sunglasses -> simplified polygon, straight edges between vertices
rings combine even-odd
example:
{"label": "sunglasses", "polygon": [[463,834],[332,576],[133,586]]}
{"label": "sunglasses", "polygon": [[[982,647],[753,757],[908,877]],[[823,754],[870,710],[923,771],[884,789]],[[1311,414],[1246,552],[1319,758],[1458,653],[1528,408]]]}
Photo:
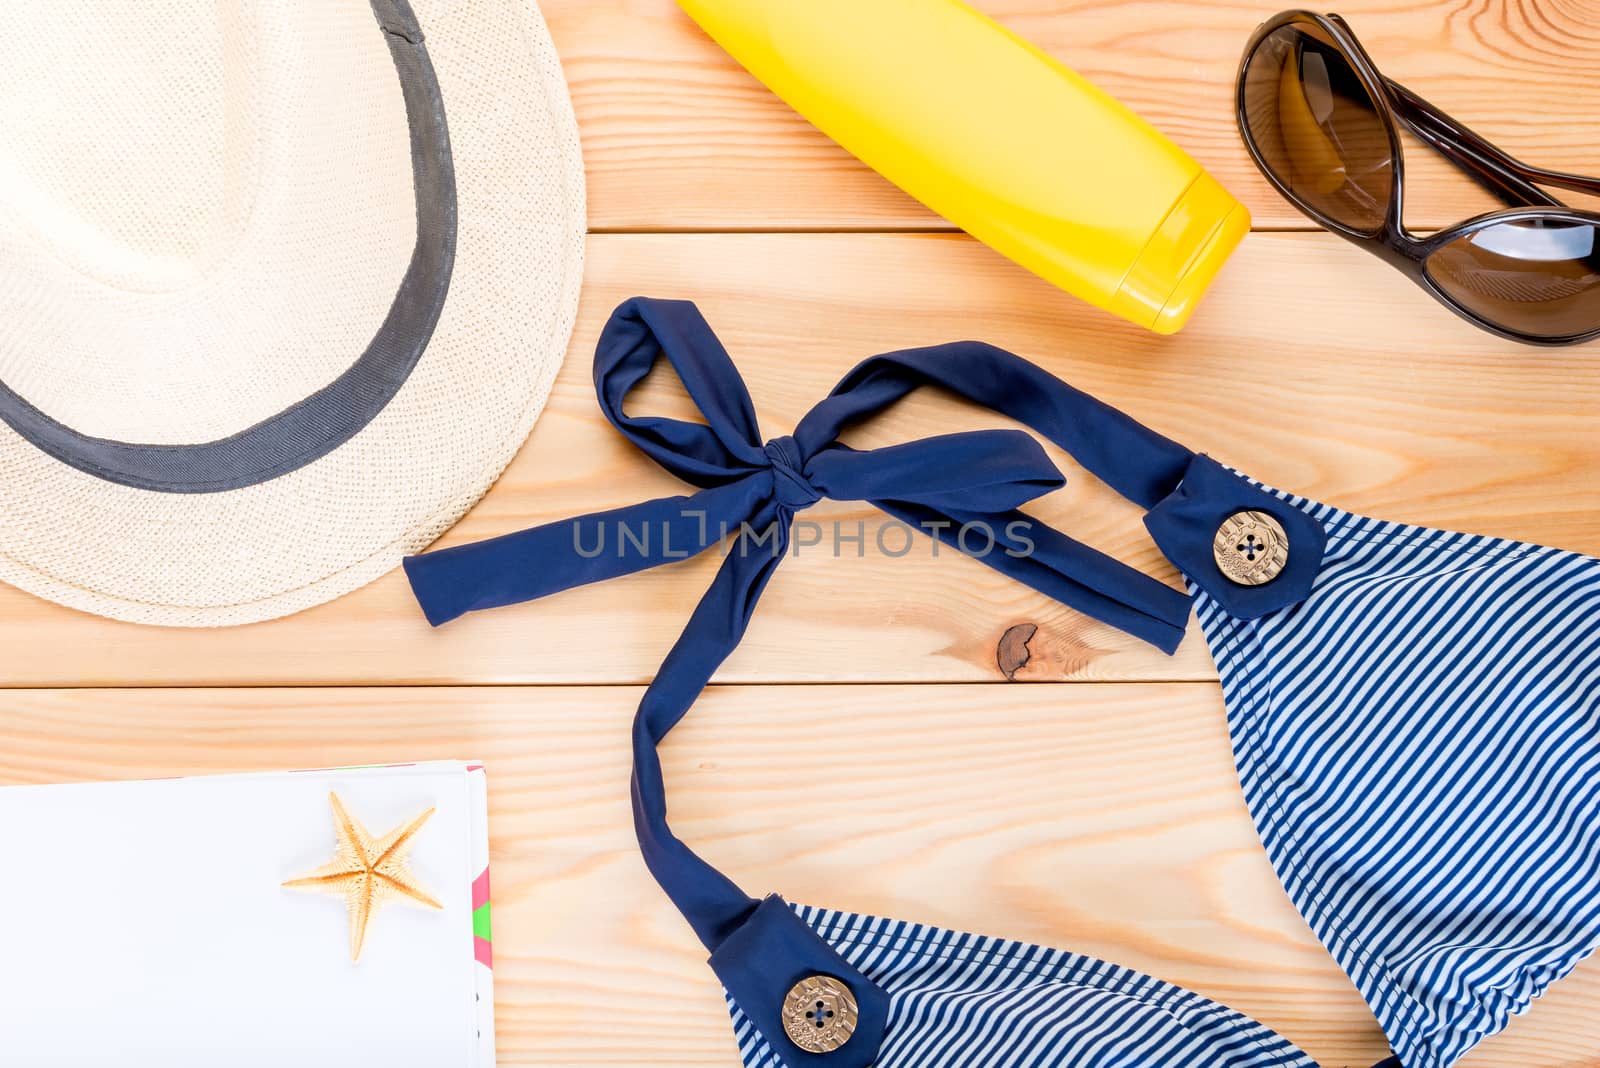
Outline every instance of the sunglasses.
{"label": "sunglasses", "polygon": [[[1257,29],[1244,52],[1237,83],[1237,118],[1246,146],[1261,171],[1290,202],[1323,227],[1378,254],[1468,321],[1503,337],[1531,344],[1571,344],[1600,337],[1600,213],[1569,208],[1534,183],[1600,196],[1600,180],[1524,165],[1380,72],[1340,16],[1294,11],[1278,15]],[[1420,239],[1406,230],[1402,221],[1404,165],[1398,130],[1401,125],[1510,206]]]}

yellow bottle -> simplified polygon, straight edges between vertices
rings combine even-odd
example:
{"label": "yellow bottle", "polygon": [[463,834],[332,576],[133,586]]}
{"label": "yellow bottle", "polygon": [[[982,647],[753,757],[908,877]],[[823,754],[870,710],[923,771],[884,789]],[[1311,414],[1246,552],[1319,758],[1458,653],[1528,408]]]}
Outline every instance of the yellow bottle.
{"label": "yellow bottle", "polygon": [[1123,105],[1044,52],[958,0],[677,0],[682,8],[747,69],[823,132],[927,206],[1008,257],[1084,300],[1164,335],[1177,331],[1250,224],[1247,211],[1190,157]]}

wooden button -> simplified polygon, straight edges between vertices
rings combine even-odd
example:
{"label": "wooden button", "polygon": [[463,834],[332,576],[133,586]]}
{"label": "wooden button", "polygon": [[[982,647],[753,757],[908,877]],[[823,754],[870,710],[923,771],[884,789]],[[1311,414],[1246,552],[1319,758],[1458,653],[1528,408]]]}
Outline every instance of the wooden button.
{"label": "wooden button", "polygon": [[1214,556],[1218,567],[1225,577],[1238,585],[1257,586],[1273,581],[1283,570],[1288,560],[1288,538],[1282,525],[1271,515],[1258,511],[1240,511],[1223,521],[1214,539]]}
{"label": "wooden button", "polygon": [[848,986],[839,980],[824,976],[813,976],[796,984],[786,997],[782,1013],[783,1026],[790,1040],[802,1050],[812,1053],[830,1053],[842,1047],[854,1033],[858,1018],[857,1004]]}

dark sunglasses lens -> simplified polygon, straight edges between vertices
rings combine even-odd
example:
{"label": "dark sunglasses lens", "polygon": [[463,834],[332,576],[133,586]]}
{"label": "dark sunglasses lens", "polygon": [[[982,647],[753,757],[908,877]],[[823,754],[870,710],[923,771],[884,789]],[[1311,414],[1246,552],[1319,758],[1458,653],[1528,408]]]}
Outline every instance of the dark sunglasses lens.
{"label": "dark sunglasses lens", "polygon": [[1543,340],[1570,338],[1600,330],[1600,224],[1537,219],[1500,222],[1461,236],[1431,253],[1425,264],[1426,273],[1437,286],[1463,308],[1493,325]]}
{"label": "dark sunglasses lens", "polygon": [[1388,128],[1359,76],[1341,51],[1313,25],[1282,26],[1264,38],[1246,62],[1242,77],[1243,119],[1248,136],[1265,167],[1304,206],[1316,214],[1362,233],[1376,233],[1382,226],[1393,195],[1393,159]]}

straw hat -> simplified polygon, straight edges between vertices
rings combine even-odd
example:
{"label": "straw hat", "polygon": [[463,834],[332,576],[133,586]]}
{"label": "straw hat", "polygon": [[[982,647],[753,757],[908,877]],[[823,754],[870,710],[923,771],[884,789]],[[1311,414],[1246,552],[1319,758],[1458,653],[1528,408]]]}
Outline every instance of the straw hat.
{"label": "straw hat", "polygon": [[9,7],[0,59],[0,580],[75,608],[142,623],[203,627],[265,620],[317,605],[372,581],[451,526],[496,480],[539,415],[572,332],[585,230],[582,165],[574,118],[551,39],[533,0],[52,0]]}

